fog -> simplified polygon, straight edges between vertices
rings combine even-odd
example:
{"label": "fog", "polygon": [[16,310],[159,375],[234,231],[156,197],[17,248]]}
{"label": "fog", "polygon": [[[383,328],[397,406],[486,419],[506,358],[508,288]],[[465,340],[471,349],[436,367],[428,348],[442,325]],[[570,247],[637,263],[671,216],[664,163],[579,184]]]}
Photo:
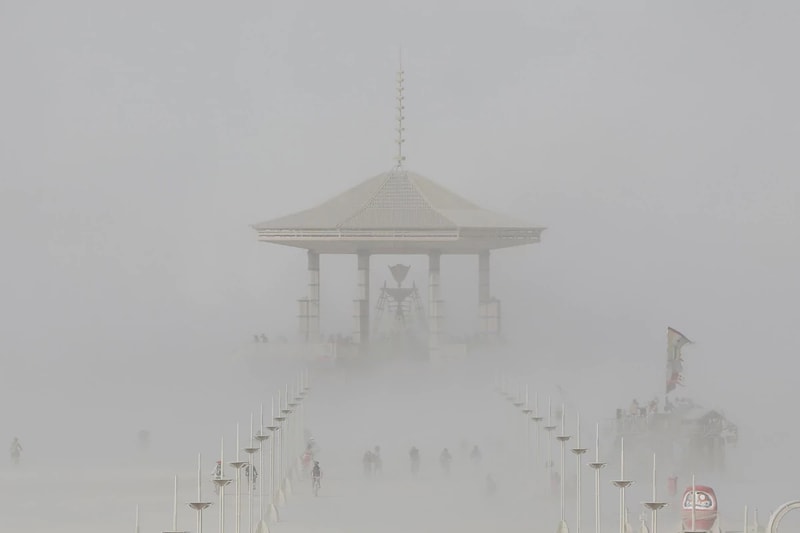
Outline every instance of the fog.
{"label": "fog", "polygon": [[[540,244],[492,252],[492,294],[503,301],[504,345],[445,366],[409,361],[327,369],[313,363],[307,425],[320,441],[326,474],[322,498],[312,499],[306,486],[290,497],[277,531],[433,531],[556,528],[559,508],[522,477],[513,408],[491,389],[497,376],[567,409],[570,428],[579,410],[588,443],[596,423],[612,419],[616,409],[663,394],[667,326],[679,329],[694,342],[684,349],[686,380],[677,394],[722,411],[739,426],[740,441],[723,476],[709,480],[736,521],[744,504],[759,507],[763,523],[777,505],[792,498],[798,468],[785,459],[800,437],[796,427],[800,229],[796,52],[800,8],[789,2],[636,3],[611,2],[365,2],[106,2],[0,2],[0,234],[3,274],[0,278],[0,443],[19,436],[25,451],[19,468],[0,460],[0,531],[97,531],[133,527],[134,506],[140,503],[144,532],[170,526],[172,475],[180,474],[182,502],[190,499],[197,452],[216,458],[221,437],[234,444],[236,422],[249,435],[249,417],[310,366],[308,359],[253,358],[252,335],[295,338],[297,299],[307,295],[305,251],[258,242],[252,224],[312,207],[394,165],[395,75],[401,48],[405,75],[406,167],[482,206],[546,228]],[[478,302],[476,257],[444,256],[441,270],[446,330],[455,337],[475,333]],[[321,320],[324,334],[352,334],[356,268],[354,256],[321,256]],[[393,263],[411,264],[409,279],[427,292],[427,257],[374,256],[371,270],[372,307]],[[639,502],[648,496],[648,465],[632,464],[631,522],[638,527]],[[375,444],[385,451],[385,472],[381,479],[362,479],[360,457]],[[453,478],[443,479],[434,460],[443,446],[455,451]],[[474,469],[459,453],[462,440],[485,449],[485,463]],[[424,456],[420,479],[408,477],[407,450],[415,442]],[[483,500],[481,481],[489,472],[497,477],[498,495],[491,503]],[[589,471],[585,472],[583,527],[593,526]],[[616,525],[616,492],[605,492],[605,526]],[[136,453],[136,435],[143,428],[153,435],[148,454]],[[617,468],[611,434],[600,447],[609,452],[606,481]],[[181,527],[195,523],[188,510],[181,508]],[[206,518],[207,530],[217,530],[213,506]]]}

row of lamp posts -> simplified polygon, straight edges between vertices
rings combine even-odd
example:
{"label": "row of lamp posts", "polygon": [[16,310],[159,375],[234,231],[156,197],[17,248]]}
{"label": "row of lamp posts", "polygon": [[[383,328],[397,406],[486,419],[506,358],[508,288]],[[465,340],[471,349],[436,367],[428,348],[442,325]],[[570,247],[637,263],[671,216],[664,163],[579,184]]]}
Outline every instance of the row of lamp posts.
{"label": "row of lamp posts", "polygon": [[[260,409],[259,430],[254,432],[253,413],[250,419],[250,438],[248,446],[240,448],[239,423],[236,428],[236,458],[227,464],[235,469],[234,479],[225,476],[224,438],[221,442],[219,468],[212,479],[219,495],[219,533],[225,533],[225,489],[230,483],[235,483],[235,533],[241,533],[242,523],[241,496],[242,470],[246,468],[248,480],[248,512],[247,533],[269,533],[269,523],[277,523],[280,519],[278,507],[285,505],[287,496],[291,493],[291,478],[296,475],[299,467],[299,458],[304,446],[304,401],[310,391],[307,372],[303,372],[293,386],[287,385],[282,394],[279,390],[277,408],[273,399],[269,425],[265,425],[263,403]],[[190,508],[196,511],[196,533],[203,533],[203,512],[213,504],[209,501],[204,501],[202,493],[202,456],[198,453],[197,480],[197,501],[187,503]],[[254,470],[253,457],[257,451],[259,455],[258,497],[258,521],[254,524]],[[177,475],[174,480],[172,529],[162,533],[189,533],[177,528],[177,502],[178,480]],[[268,492],[264,492],[264,454],[267,447],[269,456],[269,479]],[[138,505],[136,515],[135,533],[140,533]],[[240,452],[247,454],[247,460],[242,460]]]}
{"label": "row of lamp posts", "polygon": [[[539,413],[538,394],[535,397],[533,409],[529,405],[528,387],[526,386],[523,400],[521,391],[514,393],[508,390],[505,383],[500,382],[496,390],[525,416],[526,435],[525,440],[525,465],[530,465],[529,453],[531,453],[530,428],[531,421],[535,424],[536,431],[534,451],[534,462],[539,463],[540,443],[540,425],[545,421],[543,428],[547,433],[547,448],[544,466],[545,482],[549,484],[553,475],[552,442],[551,437],[559,427],[552,421],[552,403],[548,397],[548,410],[546,419]],[[560,432],[554,435],[560,446],[560,460],[559,483],[560,517],[556,533],[568,533],[565,509],[564,481],[566,446],[571,437],[566,431],[566,409],[562,404]],[[580,533],[582,504],[581,497],[581,476],[582,456],[588,452],[588,448],[582,447],[580,440],[580,417],[578,413],[575,447],[569,450],[576,456],[576,513],[575,532]],[[595,497],[595,533],[600,533],[601,526],[600,501],[600,471],[608,464],[600,460],[599,451],[599,424],[596,424],[596,431],[594,460],[586,464],[594,471]],[[620,477],[611,483],[620,490],[619,533],[626,533],[627,521],[625,499],[625,490],[634,482],[625,478],[624,461],[624,438],[620,441]],[[651,511],[651,533],[657,533],[657,512],[666,506],[666,502],[658,501],[656,489],[656,457],[654,453],[652,476],[652,500],[642,504]],[[552,483],[549,489],[552,493]],[[527,469],[526,474],[531,474]]]}

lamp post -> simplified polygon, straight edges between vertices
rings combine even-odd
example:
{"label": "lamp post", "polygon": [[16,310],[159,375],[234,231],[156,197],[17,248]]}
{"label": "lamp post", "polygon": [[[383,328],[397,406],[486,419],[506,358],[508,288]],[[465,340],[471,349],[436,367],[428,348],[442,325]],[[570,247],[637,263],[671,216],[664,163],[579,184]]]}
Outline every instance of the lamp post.
{"label": "lamp post", "polygon": [[[697,496],[695,480],[695,476],[696,475],[692,474],[692,496],[691,519],[691,531],[684,533],[699,533],[696,528],[696,510]],[[758,529],[756,527],[756,532]]]}
{"label": "lamp post", "polygon": [[285,421],[285,428],[281,435],[281,450],[282,462],[281,471],[283,492],[285,497],[291,494],[291,484],[290,479],[291,473],[289,465],[289,456],[291,452],[289,448],[292,424],[292,420],[290,416],[293,411],[288,404],[288,387],[285,399],[287,401],[285,408],[280,411]]}
{"label": "lamp post", "polygon": [[202,515],[203,511],[211,505],[211,503],[203,501],[202,496],[202,486],[201,482],[202,476],[202,459],[201,454],[198,454],[197,485],[197,501],[188,503],[188,506],[197,512],[197,533],[202,533],[203,529],[203,524]]}
{"label": "lamp post", "polygon": [[519,438],[520,428],[519,423],[516,418],[517,414],[517,410],[521,410],[525,404],[521,398],[521,387],[513,397],[510,400],[514,408],[513,412],[511,414],[512,441],[514,445],[514,452],[519,454],[519,447],[524,446],[524,440]]}
{"label": "lamp post", "polygon": [[259,429],[254,438],[259,442],[259,487],[258,491],[259,499],[259,521],[256,528],[256,533],[269,533],[269,529],[264,514],[263,506],[266,495],[264,493],[264,462],[263,458],[265,442],[267,442],[271,435],[264,433],[263,412],[263,404],[260,405],[260,418]]}
{"label": "lamp post", "polygon": [[562,434],[556,436],[556,438],[560,444],[560,477],[559,481],[560,497],[560,521],[557,529],[558,533],[568,533],[568,528],[565,519],[565,492],[564,488],[565,460],[565,444],[571,437],[566,434],[566,429],[565,425],[566,421],[566,414],[565,405],[562,403],[562,419],[561,428]]}
{"label": "lamp post", "polygon": [[225,487],[233,481],[224,477],[224,438],[221,444],[220,467],[219,477],[214,477],[213,481],[216,486],[219,493],[219,533],[224,533],[225,520],[224,503]]}
{"label": "lamp post", "polygon": [[298,391],[295,397],[295,416],[296,420],[295,425],[295,468],[298,480],[301,476],[302,470],[302,455],[305,450],[304,427],[305,429],[305,406],[304,402],[306,394],[302,390],[302,374],[298,382]]}
{"label": "lamp post", "polygon": [[243,450],[248,454],[248,461],[247,466],[249,474],[248,477],[248,533],[252,533],[253,513],[253,490],[256,477],[260,476],[261,472],[256,472],[253,462],[253,454],[261,449],[254,446],[253,419],[253,415],[251,412],[250,423],[250,445]]}
{"label": "lamp post", "polygon": [[538,405],[538,393],[535,393],[535,397],[534,402],[535,409],[530,419],[535,423],[536,429],[536,437],[535,435],[536,444],[534,450],[534,464],[539,464],[540,458],[540,436],[541,424],[543,417],[539,414]]}
{"label": "lamp post", "polygon": [[544,428],[548,435],[547,444],[547,459],[545,464],[548,492],[552,496],[552,468],[553,464],[552,457],[552,440],[551,436],[553,431],[558,427],[552,423],[552,406],[550,397],[548,397],[548,419],[547,424]]}
{"label": "lamp post", "polygon": [[280,428],[280,424],[273,421],[272,425],[266,428],[271,432],[272,438],[270,442],[270,472],[269,495],[269,501],[270,501],[268,513],[269,519],[273,523],[277,523],[281,519],[276,504],[275,481],[275,468],[276,462],[275,457],[277,441],[275,434]]}
{"label": "lamp post", "polygon": [[[284,493],[281,481],[283,473],[282,462],[283,464],[284,446],[284,441],[285,425],[282,423],[287,419],[282,414],[273,418],[279,432],[280,432],[276,441],[273,441],[273,445],[277,445],[279,450],[277,455],[276,466],[277,476],[275,479],[275,485],[277,489],[276,500],[277,505],[283,506],[286,502]],[[279,396],[279,407],[280,405],[280,394]]]}
{"label": "lamp post", "polygon": [[657,512],[668,504],[667,503],[658,501],[657,497],[656,480],[656,455],[654,452],[653,457],[652,484],[652,500],[643,504],[646,508],[651,510],[652,515],[651,528],[651,533],[657,533]]}
{"label": "lamp post", "polygon": [[237,450],[236,455],[236,460],[229,463],[229,464],[236,469],[235,488],[235,533],[240,533],[241,517],[241,492],[240,488],[241,482],[241,468],[248,463],[245,461],[241,461],[239,457],[240,452],[239,441],[239,425],[237,422],[237,426],[236,446]]}
{"label": "lamp post", "polygon": [[601,462],[599,458],[599,424],[596,424],[596,431],[595,454],[595,460],[588,465],[595,471],[595,533],[600,533],[600,470],[606,466],[606,462]]}
{"label": "lamp post", "polygon": [[748,506],[746,505],[745,504],[744,511],[744,512],[743,533],[748,533]]}
{"label": "lamp post", "polygon": [[297,430],[299,426],[299,411],[298,406],[301,404],[296,399],[287,404],[289,412],[292,416],[291,425],[292,430],[289,435],[289,447],[288,445],[289,457],[286,459],[289,466],[289,477],[298,478],[299,476],[297,475],[299,471],[297,467],[298,461],[298,447]]}
{"label": "lamp post", "polygon": [[190,533],[187,531],[177,530],[177,489],[178,483],[176,475],[174,478],[173,504],[173,516],[172,529],[162,533]]}
{"label": "lamp post", "polygon": [[580,445],[580,415],[577,413],[577,422],[576,447],[571,449],[571,451],[576,457],[576,483],[577,487],[576,502],[576,533],[580,533],[581,527],[582,499],[581,498],[582,494],[581,481],[581,456],[587,452],[587,448],[582,448]]}
{"label": "lamp post", "polygon": [[524,405],[522,411],[525,416],[525,466],[526,480],[530,474],[531,454],[530,429],[531,425],[531,415],[534,411],[529,406],[529,394],[528,385],[526,385]]}
{"label": "lamp post", "polygon": [[621,456],[620,469],[620,479],[612,482],[614,486],[620,489],[620,533],[626,533],[626,520],[625,497],[625,489],[634,482],[625,479],[624,472],[624,438],[621,436],[620,441],[621,448],[620,452]]}
{"label": "lamp post", "polygon": [[691,529],[693,532],[696,531],[696,505],[697,497],[695,480],[695,476],[696,475],[692,474],[692,496],[691,519]]}

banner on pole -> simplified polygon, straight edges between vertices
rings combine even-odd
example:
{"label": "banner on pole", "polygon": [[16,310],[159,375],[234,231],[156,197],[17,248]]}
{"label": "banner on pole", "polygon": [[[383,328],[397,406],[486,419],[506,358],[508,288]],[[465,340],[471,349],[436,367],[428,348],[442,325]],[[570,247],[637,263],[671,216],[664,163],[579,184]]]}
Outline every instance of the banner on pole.
{"label": "banner on pole", "polygon": [[688,338],[678,331],[668,326],[667,335],[667,357],[666,380],[666,393],[672,392],[677,386],[683,384],[683,360],[681,350],[684,345],[691,343]]}

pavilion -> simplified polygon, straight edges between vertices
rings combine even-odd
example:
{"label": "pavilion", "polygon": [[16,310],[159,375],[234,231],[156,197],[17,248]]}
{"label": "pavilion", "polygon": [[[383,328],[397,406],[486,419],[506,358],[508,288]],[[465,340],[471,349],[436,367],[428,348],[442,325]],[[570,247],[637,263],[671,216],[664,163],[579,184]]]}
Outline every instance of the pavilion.
{"label": "pavilion", "polygon": [[440,292],[440,257],[445,254],[478,255],[479,336],[486,339],[496,338],[501,332],[500,301],[492,297],[490,287],[490,252],[497,249],[537,243],[544,228],[532,226],[513,218],[483,209],[424,177],[403,168],[403,70],[398,73],[398,151],[396,168],[369,179],[316,207],[253,225],[261,242],[291,246],[307,250],[309,275],[308,296],[300,300],[300,334],[306,342],[320,342],[320,254],[351,254],[357,256],[356,297],[354,301],[354,342],[360,344],[362,352],[368,347],[370,328],[370,300],[369,273],[371,256],[383,254],[427,255],[429,260],[428,285],[428,341],[430,358],[438,358],[442,336],[442,302]]}

